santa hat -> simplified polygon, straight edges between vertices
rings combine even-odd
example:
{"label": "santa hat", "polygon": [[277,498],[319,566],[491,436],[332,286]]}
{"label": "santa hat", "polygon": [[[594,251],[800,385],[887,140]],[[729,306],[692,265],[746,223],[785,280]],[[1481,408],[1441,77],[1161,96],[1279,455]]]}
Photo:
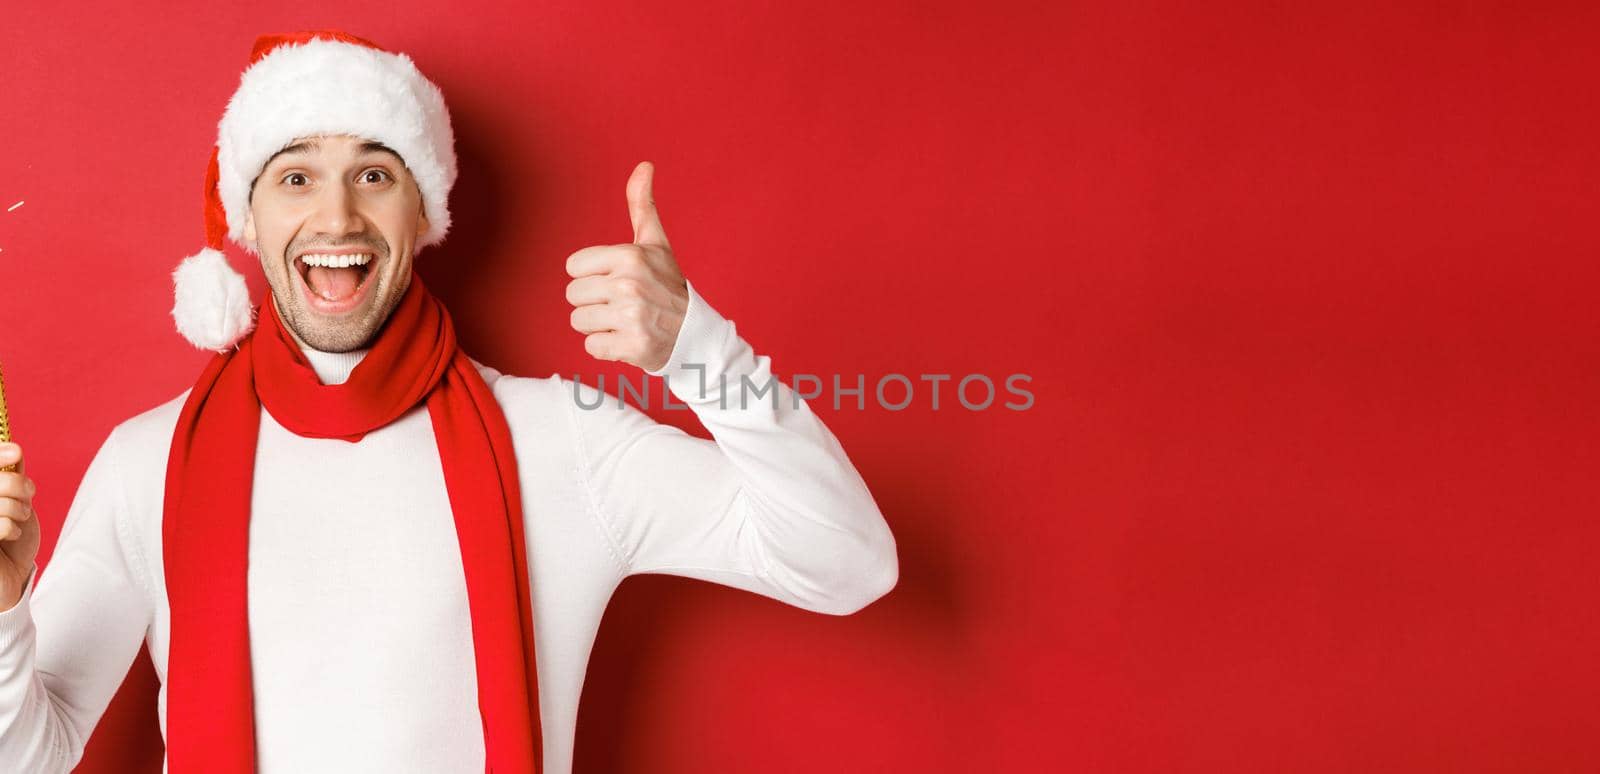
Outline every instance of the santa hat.
{"label": "santa hat", "polygon": [[416,245],[418,249],[441,242],[451,224],[446,200],[458,174],[452,128],[440,89],[420,73],[409,57],[340,31],[322,30],[262,36],[255,41],[249,64],[224,113],[206,173],[204,197],[205,249],[184,259],[174,272],[175,302],[172,312],[178,331],[198,348],[225,352],[254,328],[254,313],[243,276],[230,266],[223,252],[225,236],[253,252],[243,237],[252,183],[273,155],[300,137],[325,134],[347,134],[382,143],[399,154],[419,187],[429,226]]}

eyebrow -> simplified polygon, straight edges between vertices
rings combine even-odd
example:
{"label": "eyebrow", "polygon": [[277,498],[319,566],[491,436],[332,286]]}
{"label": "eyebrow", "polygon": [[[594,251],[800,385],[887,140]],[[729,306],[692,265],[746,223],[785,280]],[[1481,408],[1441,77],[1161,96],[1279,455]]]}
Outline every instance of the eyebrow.
{"label": "eyebrow", "polygon": [[[321,144],[316,140],[304,140],[286,146],[275,153],[262,165],[262,169],[267,169],[280,155],[302,153],[318,149]],[[390,155],[403,166],[405,163],[400,154],[382,143],[374,141],[364,141],[358,151],[362,154],[376,152]]]}

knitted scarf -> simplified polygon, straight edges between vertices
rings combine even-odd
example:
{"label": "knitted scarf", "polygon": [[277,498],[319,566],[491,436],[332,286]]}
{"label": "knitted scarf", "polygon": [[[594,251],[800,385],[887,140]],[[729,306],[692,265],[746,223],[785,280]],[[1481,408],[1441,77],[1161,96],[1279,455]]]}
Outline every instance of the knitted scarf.
{"label": "knitted scarf", "polygon": [[262,408],[297,435],[355,442],[424,402],[431,418],[456,528],[468,592],[487,771],[491,774],[536,774],[542,767],[534,635],[517,472],[509,429],[501,409],[472,363],[458,347],[450,315],[413,272],[407,290],[366,354],[343,384],[323,385],[265,296],[259,326],[235,348],[209,360],[183,407],[172,439],[166,476],[163,529],[164,565],[171,611],[171,635],[167,678],[167,760],[172,774],[231,774],[255,771],[256,761],[247,605],[247,562],[254,462]]}

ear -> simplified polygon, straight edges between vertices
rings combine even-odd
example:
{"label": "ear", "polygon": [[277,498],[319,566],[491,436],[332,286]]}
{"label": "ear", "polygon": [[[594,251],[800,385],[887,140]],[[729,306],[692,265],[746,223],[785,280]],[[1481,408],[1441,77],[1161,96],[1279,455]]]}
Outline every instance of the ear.
{"label": "ear", "polygon": [[253,243],[256,239],[256,234],[253,222],[253,213],[247,211],[246,222],[244,229],[244,236],[246,241]]}
{"label": "ear", "polygon": [[419,203],[419,216],[417,230],[417,238],[420,239],[429,230],[430,226],[426,213],[426,208],[425,203]]}

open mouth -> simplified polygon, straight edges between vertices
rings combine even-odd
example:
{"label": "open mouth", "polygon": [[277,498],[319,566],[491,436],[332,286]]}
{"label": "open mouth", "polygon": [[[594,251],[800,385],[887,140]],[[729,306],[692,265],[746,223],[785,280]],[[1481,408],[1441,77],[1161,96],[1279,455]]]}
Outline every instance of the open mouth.
{"label": "open mouth", "polygon": [[371,284],[370,280],[376,257],[374,253],[354,251],[336,254],[307,253],[295,258],[295,264],[307,303],[315,309],[327,313],[339,313],[353,308],[367,295]]}

